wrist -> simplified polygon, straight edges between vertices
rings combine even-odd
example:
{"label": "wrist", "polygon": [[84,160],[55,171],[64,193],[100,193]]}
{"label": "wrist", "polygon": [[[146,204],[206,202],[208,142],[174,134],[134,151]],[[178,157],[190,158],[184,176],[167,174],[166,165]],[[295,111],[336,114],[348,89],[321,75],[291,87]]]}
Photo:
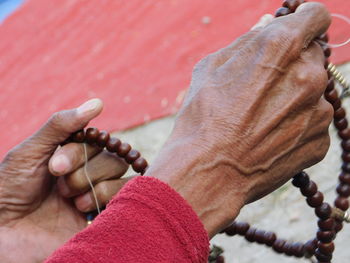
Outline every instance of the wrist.
{"label": "wrist", "polygon": [[230,165],[231,164],[218,154],[210,154],[213,149],[207,148],[203,148],[194,138],[184,138],[170,139],[163,148],[154,163],[147,172],[147,175],[155,177],[171,186],[176,191],[189,203],[200,219],[208,233],[209,237],[213,236],[228,224],[233,221],[238,214],[245,202],[247,194],[245,184],[245,178],[237,173]]}

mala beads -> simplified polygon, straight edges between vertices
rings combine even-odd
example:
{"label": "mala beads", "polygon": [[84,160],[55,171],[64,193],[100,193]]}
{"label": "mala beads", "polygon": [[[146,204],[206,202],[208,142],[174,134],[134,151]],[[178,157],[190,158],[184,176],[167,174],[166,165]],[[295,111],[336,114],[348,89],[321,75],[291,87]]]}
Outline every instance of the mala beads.
{"label": "mala beads", "polygon": [[[324,201],[324,195],[319,191],[315,181],[314,183],[304,171],[294,176],[292,183],[295,187],[299,188],[302,195],[306,198],[306,202],[310,207],[314,209],[315,215],[319,218],[317,224],[319,228],[314,238],[304,243],[298,242],[290,242],[280,238],[273,232],[256,229],[245,222],[234,222],[228,227],[221,232],[231,236],[239,235],[244,236],[247,241],[265,245],[271,248],[277,253],[300,258],[306,257],[307,258],[316,257],[318,263],[330,263],[332,259],[332,255],[335,247],[333,242],[337,234],[343,227],[343,221],[350,222],[350,215],[346,212],[349,207],[348,197],[350,196],[350,130],[346,117],[346,113],[343,107],[334,82],[336,80],[343,86],[345,93],[350,88],[345,79],[335,67],[328,60],[331,54],[331,49],[327,46],[328,40],[327,33],[314,40],[319,41],[326,59],[325,67],[328,71],[328,84],[324,96],[327,101],[332,104],[334,111],[334,124],[342,141],[341,146],[343,151],[342,156],[343,163],[342,167],[342,171],[339,177],[339,184],[336,189],[338,196],[334,202],[334,207]],[[96,128],[87,128],[89,129],[79,131],[71,135],[67,142],[87,143],[91,145],[97,146],[117,155],[131,165],[134,171],[143,175],[146,171],[148,167],[147,161],[142,157],[139,152],[131,148],[129,144],[123,143],[118,139],[110,136],[108,132],[104,131],[100,131]],[[288,15],[294,12],[300,4],[304,3],[304,0],[285,0],[282,7],[277,10],[275,16],[278,17]],[[222,255],[223,250],[215,246],[211,252],[209,258],[209,262],[223,263],[224,259]],[[89,213],[88,220],[92,221],[93,217]]]}

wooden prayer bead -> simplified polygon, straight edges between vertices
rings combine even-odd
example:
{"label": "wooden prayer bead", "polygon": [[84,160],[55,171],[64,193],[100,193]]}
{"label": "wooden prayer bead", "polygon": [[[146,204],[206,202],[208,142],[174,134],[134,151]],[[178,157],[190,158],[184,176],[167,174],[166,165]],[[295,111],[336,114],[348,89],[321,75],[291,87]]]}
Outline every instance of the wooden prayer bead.
{"label": "wooden prayer bead", "polygon": [[343,223],[339,221],[336,221],[335,224],[335,228],[334,229],[337,234],[343,227]]}
{"label": "wooden prayer bead", "polygon": [[314,208],[320,206],[323,202],[324,198],[322,193],[318,191],[317,193],[310,197],[307,197],[306,202],[307,200],[308,205]]}
{"label": "wooden prayer bead", "polygon": [[334,121],[334,123],[335,127],[339,130],[343,130],[347,128],[348,126],[348,122],[344,117],[343,119],[337,120]]}
{"label": "wooden prayer bead", "polygon": [[295,257],[299,257],[300,258],[304,256],[305,252],[305,248],[303,244],[298,242],[292,244],[291,248],[293,252],[293,254]]}
{"label": "wooden prayer bead", "polygon": [[283,251],[286,255],[291,256],[293,256],[293,251],[292,244],[288,242],[286,242],[283,247]]}
{"label": "wooden prayer bead", "polygon": [[79,143],[83,143],[85,139],[85,131],[83,130],[81,130],[72,134],[71,139],[74,142]]}
{"label": "wooden prayer bead", "polygon": [[342,100],[338,99],[333,103],[331,103],[334,110],[335,111],[341,107],[342,106],[341,101]]}
{"label": "wooden prayer bead", "polygon": [[343,109],[345,108],[340,107],[342,108],[337,109],[339,110],[334,111],[334,119],[339,120],[345,118],[346,114],[345,110]]}
{"label": "wooden prayer bead", "polygon": [[245,239],[250,242],[254,242],[255,240],[255,233],[257,229],[255,228],[249,228],[245,235]]}
{"label": "wooden prayer bead", "polygon": [[308,185],[305,187],[300,188],[301,193],[306,197],[310,197],[316,194],[317,192],[317,188],[316,184],[312,181],[310,181]]}
{"label": "wooden prayer bead", "polygon": [[339,196],[340,197],[337,197],[334,203],[335,206],[340,209],[344,211],[346,211],[349,207],[349,202],[347,198]]}
{"label": "wooden prayer bead", "polygon": [[276,240],[276,234],[272,232],[266,232],[264,235],[265,240],[265,244],[268,246],[273,246],[273,245]]}
{"label": "wooden prayer bead", "polygon": [[236,224],[234,223],[232,224],[228,227],[225,229],[225,233],[230,236],[232,236],[236,234],[237,234]]}
{"label": "wooden prayer bead", "polygon": [[91,128],[93,127],[86,129],[86,142],[90,144],[95,144],[97,139],[99,135],[99,130],[96,128]]}
{"label": "wooden prayer bead", "polygon": [[318,231],[317,234],[317,239],[323,243],[328,243],[332,241],[335,236],[335,232],[333,231]]}
{"label": "wooden prayer bead", "polygon": [[131,164],[140,157],[140,153],[136,150],[132,149],[132,151],[131,149],[125,157],[125,161],[129,164]]}
{"label": "wooden prayer bead", "polygon": [[295,11],[299,5],[299,1],[297,0],[285,0],[282,5],[284,7],[288,8],[292,13],[295,12]]}
{"label": "wooden prayer bead", "polygon": [[260,244],[265,244],[265,231],[261,230],[256,230],[255,235],[255,241]]}
{"label": "wooden prayer bead", "polygon": [[272,247],[275,252],[279,253],[283,253],[284,251],[284,245],[286,242],[286,241],[281,239],[277,239],[274,243]]}
{"label": "wooden prayer bead", "polygon": [[320,261],[323,262],[327,262],[331,260],[332,259],[332,255],[331,254],[329,255],[322,254],[319,249],[316,249],[315,254],[316,258]]}
{"label": "wooden prayer bead", "polygon": [[350,153],[348,152],[343,152],[342,155],[342,160],[345,162],[350,163]]}
{"label": "wooden prayer bead", "polygon": [[325,91],[328,92],[329,92],[334,89],[334,79],[331,75],[331,77],[328,81],[327,87]]}
{"label": "wooden prayer bead", "polygon": [[350,173],[348,173],[342,172],[339,176],[339,180],[344,184],[349,184],[350,186]]}
{"label": "wooden prayer bead", "polygon": [[332,50],[331,52],[331,48],[328,47],[323,50],[324,52],[325,57],[328,58],[330,57]]}
{"label": "wooden prayer bead", "polygon": [[315,213],[319,218],[324,220],[329,218],[331,214],[332,210],[329,204],[327,203],[323,203],[323,204],[315,209]]}
{"label": "wooden prayer bead", "polygon": [[101,131],[99,134],[98,139],[97,137],[96,143],[98,146],[102,148],[105,147],[110,137],[109,133],[106,131]]}
{"label": "wooden prayer bead", "polygon": [[342,141],[341,146],[344,151],[350,152],[350,140],[344,140],[346,141]]}
{"label": "wooden prayer bead", "polygon": [[216,263],[225,263],[224,257],[222,256],[218,256],[217,260],[216,258]]}
{"label": "wooden prayer bead", "polygon": [[287,15],[291,13],[291,10],[290,9],[285,7],[282,7],[278,9],[277,10],[275,13],[275,17],[278,17]]}
{"label": "wooden prayer bead", "polygon": [[292,181],[292,184],[297,187],[300,188],[306,187],[309,183],[310,181],[309,177],[306,173],[302,172],[300,173],[295,176],[294,177]]}
{"label": "wooden prayer bead", "polygon": [[244,222],[237,222],[236,225],[236,230],[238,234],[243,236],[243,234],[244,236],[250,227],[250,225],[248,223]]}
{"label": "wooden prayer bead", "polygon": [[350,196],[350,187],[349,185],[340,183],[337,187],[336,190],[339,195],[343,197],[347,197],[346,198]]}
{"label": "wooden prayer bead", "polygon": [[142,157],[140,157],[132,163],[132,166],[135,172],[141,173],[144,174],[146,167],[147,169],[148,164],[146,160]]}
{"label": "wooden prayer bead", "polygon": [[131,149],[131,146],[127,143],[121,143],[119,147],[118,146],[117,154],[121,157],[125,157]]}
{"label": "wooden prayer bead", "polygon": [[118,151],[119,146],[121,145],[121,141],[118,138],[112,137],[110,139],[109,137],[108,143],[107,141],[106,147],[108,151],[113,153]]}
{"label": "wooden prayer bead", "polygon": [[318,225],[321,231],[332,231],[334,228],[335,224],[335,220],[333,218],[329,218],[325,220],[318,220]]}
{"label": "wooden prayer bead", "polygon": [[311,240],[308,241],[304,244],[305,252],[308,254],[305,256],[310,257],[313,255],[314,255],[315,251],[317,247],[317,244],[318,240],[316,239]]}
{"label": "wooden prayer bead", "polygon": [[332,89],[331,91],[327,92],[324,93],[325,97],[326,100],[332,104],[336,102],[338,100],[339,100],[338,94],[336,89]]}
{"label": "wooden prayer bead", "polygon": [[338,132],[338,136],[344,140],[349,140],[350,138],[350,129],[348,128],[346,129],[345,129],[341,131]]}
{"label": "wooden prayer bead", "polygon": [[343,163],[341,169],[342,167],[342,171],[345,172],[350,173],[350,164],[348,163]]}
{"label": "wooden prayer bead", "polygon": [[321,253],[327,255],[332,254],[335,248],[334,244],[333,242],[327,243],[318,242],[318,248]]}

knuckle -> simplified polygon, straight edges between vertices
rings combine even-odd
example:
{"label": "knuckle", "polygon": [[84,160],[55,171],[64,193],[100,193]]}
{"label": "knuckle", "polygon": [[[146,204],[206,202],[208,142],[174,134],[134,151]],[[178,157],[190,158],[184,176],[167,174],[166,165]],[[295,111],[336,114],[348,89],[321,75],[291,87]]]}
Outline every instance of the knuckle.
{"label": "knuckle", "polygon": [[105,202],[109,200],[110,199],[109,192],[109,185],[107,181],[105,181],[98,183],[95,187],[96,195],[99,201]]}
{"label": "knuckle", "polygon": [[69,175],[66,179],[66,183],[69,188],[70,189],[75,192],[82,192],[86,187],[86,182],[85,184],[86,179],[84,178],[82,173],[78,172],[76,172],[74,173]]}

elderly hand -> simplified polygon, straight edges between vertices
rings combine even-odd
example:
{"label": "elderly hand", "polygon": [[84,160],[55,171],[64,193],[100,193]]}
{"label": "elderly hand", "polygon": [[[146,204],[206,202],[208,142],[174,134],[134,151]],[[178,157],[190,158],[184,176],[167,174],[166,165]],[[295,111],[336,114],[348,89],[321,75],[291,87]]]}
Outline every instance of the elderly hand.
{"label": "elderly hand", "polygon": [[[93,99],[76,109],[59,112],[53,115],[50,119],[38,132],[10,151],[0,165],[0,262],[12,263],[26,263],[41,262],[55,250],[76,233],[86,227],[86,219],[83,213],[95,209],[88,197],[91,193],[85,184],[86,180],[75,186],[74,191],[65,192],[64,184],[61,178],[57,180],[49,171],[48,162],[60,143],[66,140],[70,134],[86,126],[90,120],[96,117],[102,111],[102,104],[101,100]],[[99,149],[88,147],[88,154],[92,162],[97,162],[102,155],[104,160],[100,165],[112,165],[115,172],[107,178],[100,179],[96,187],[97,196],[101,198],[102,204],[108,200],[123,186],[124,181],[106,180],[112,178],[118,178],[123,175],[127,168],[126,164],[116,157],[112,157]],[[72,163],[67,162],[60,154],[65,152],[71,155],[71,149],[76,149],[73,144],[69,144],[56,151],[57,158],[52,160],[50,165],[59,170],[58,175],[63,172],[72,174],[66,176],[74,178],[81,173],[80,167],[83,163],[82,154],[72,156]],[[73,197],[70,199],[65,198],[58,192],[57,187],[66,196]]]}
{"label": "elderly hand", "polygon": [[295,14],[275,19],[265,27],[260,27],[246,34],[227,47],[203,59],[194,69],[190,90],[178,115],[172,135],[146,175],[154,176],[168,183],[190,203],[201,219],[211,237],[234,219],[242,206],[276,189],[297,173],[323,159],[329,146],[328,128],[332,119],[333,111],[332,106],[321,97],[327,85],[327,73],[324,67],[325,60],[321,47],[312,40],[325,32],[330,24],[330,15],[322,4],[307,3],[300,6]]}

